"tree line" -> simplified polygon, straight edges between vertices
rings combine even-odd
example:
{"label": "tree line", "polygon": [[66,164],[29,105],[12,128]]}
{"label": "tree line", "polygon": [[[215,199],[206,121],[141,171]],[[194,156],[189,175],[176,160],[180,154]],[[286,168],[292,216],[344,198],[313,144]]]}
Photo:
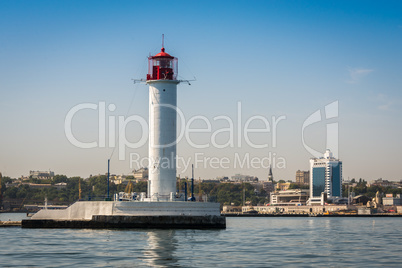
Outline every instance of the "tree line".
{"label": "tree line", "polygon": [[[25,204],[42,202],[46,198],[54,204],[69,204],[73,203],[79,199],[79,185],[81,185],[81,200],[105,200],[107,193],[107,176],[103,175],[95,176],[85,179],[78,177],[68,177],[64,175],[56,175],[51,179],[38,179],[32,178],[23,182],[39,184],[51,184],[52,187],[35,188],[31,187],[27,184],[6,187],[6,185],[16,181],[8,177],[3,177],[1,183],[1,195],[4,200],[21,199],[25,200]],[[268,193],[264,190],[255,188],[251,183],[224,183],[203,181],[195,183],[194,194],[197,199],[207,197],[207,199],[202,201],[217,202],[223,205],[233,205],[237,206],[245,204],[258,205],[263,205],[269,202]],[[355,186],[350,188],[349,191],[355,193],[355,195],[365,195],[369,197],[374,197],[377,191],[384,194],[390,193],[394,194],[402,194],[402,189],[398,188],[375,186],[368,187],[366,181],[360,179]],[[137,192],[147,192],[147,181],[141,181],[136,183],[133,176],[125,178],[132,181],[132,191]],[[185,188],[184,183],[187,182],[187,196],[191,197],[191,180],[181,179],[177,181],[177,189],[183,194]],[[114,184],[111,179],[109,186],[110,198],[116,193],[125,191],[126,184]],[[293,189],[308,188],[308,186],[302,186],[292,182],[289,189]],[[347,197],[348,193],[348,185],[343,185],[343,196]],[[56,184],[61,183],[66,183],[65,187],[56,188]]]}
{"label": "tree line", "polygon": [[[40,179],[32,178],[23,182],[39,184],[51,184],[53,187],[31,187],[27,184],[21,184],[17,186],[6,187],[6,184],[14,182],[15,181],[8,177],[3,177],[2,182],[2,192],[3,200],[12,199],[24,199],[28,201],[42,201],[46,198],[56,204],[60,203],[61,204],[72,203],[79,200],[79,189],[81,186],[81,200],[103,200],[107,194],[107,176],[103,175],[97,176],[93,176],[87,179],[83,179],[79,177],[68,177],[64,175],[56,175],[51,179]],[[110,181],[109,186],[109,191],[111,196],[114,193],[124,191],[125,185],[117,185]],[[134,185],[134,191],[142,192],[146,190],[147,182],[139,182]],[[59,183],[66,183],[66,187],[55,187]]]}
{"label": "tree line", "polygon": [[[84,179],[77,177],[68,177],[64,175],[56,175],[51,179],[41,179],[31,178],[23,183],[47,184],[51,184],[53,187],[31,187],[27,184],[21,184],[14,186],[10,186],[6,188],[6,185],[16,181],[8,177],[3,177],[1,191],[4,200],[21,199],[25,199],[25,204],[42,202],[45,198],[54,204],[71,204],[79,199],[79,188],[81,188],[81,200],[104,200],[107,195],[107,175],[94,176]],[[241,205],[246,202],[253,205],[268,203],[267,194],[264,190],[258,191],[249,183],[237,184],[229,183],[207,182],[195,182],[194,194],[197,199],[201,196],[205,199],[206,195],[208,200],[202,201],[217,202],[223,205]],[[147,192],[147,181],[142,181],[136,182],[132,176],[128,176],[127,180],[132,182],[132,192]],[[110,180],[109,186],[110,198],[115,193],[124,192],[127,184],[115,184]],[[184,186],[185,180],[182,179],[177,181],[177,189],[184,194]],[[191,198],[191,181],[187,179],[187,196]],[[66,187],[55,187],[59,183],[66,183]]]}
{"label": "tree line", "polygon": [[375,197],[376,193],[379,192],[385,195],[386,194],[393,194],[394,196],[397,194],[402,194],[402,189],[388,186],[386,187],[374,185],[368,186],[366,181],[365,180],[360,178],[359,181],[352,179],[351,183],[353,183],[353,187],[346,184],[343,184],[342,190],[343,192],[343,196],[346,197],[348,196],[348,192],[354,192],[356,196],[359,195],[364,195],[371,198]]}

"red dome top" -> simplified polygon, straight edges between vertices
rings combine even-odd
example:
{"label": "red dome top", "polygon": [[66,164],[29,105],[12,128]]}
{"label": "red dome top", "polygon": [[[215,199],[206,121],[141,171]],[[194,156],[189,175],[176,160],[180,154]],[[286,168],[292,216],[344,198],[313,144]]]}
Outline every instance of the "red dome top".
{"label": "red dome top", "polygon": [[153,58],[161,57],[170,58],[175,58],[169,54],[165,52],[165,48],[163,46],[161,49],[161,52],[152,57]]}

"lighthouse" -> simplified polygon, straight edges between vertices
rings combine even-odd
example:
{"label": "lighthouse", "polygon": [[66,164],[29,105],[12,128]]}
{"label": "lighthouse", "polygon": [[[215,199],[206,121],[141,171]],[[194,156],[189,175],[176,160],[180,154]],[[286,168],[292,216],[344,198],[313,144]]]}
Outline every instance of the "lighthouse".
{"label": "lighthouse", "polygon": [[209,202],[187,202],[185,195],[176,193],[176,154],[177,132],[177,85],[181,82],[189,82],[184,80],[177,80],[178,59],[166,53],[162,41],[162,48],[159,54],[148,57],[149,68],[146,80],[142,79],[137,81],[146,82],[149,87],[149,147],[148,194],[141,193],[127,200],[120,198],[120,193],[114,195],[114,201],[109,200],[101,201],[78,201],[66,209],[58,210],[52,210],[42,209],[28,220],[22,221],[22,228],[33,228],[164,228],[226,228],[226,218],[220,214],[220,204]]}
{"label": "lighthouse", "polygon": [[149,173],[148,198],[154,201],[173,201],[176,193],[176,154],[177,132],[177,85],[181,82],[177,80],[178,68],[178,59],[165,52],[165,49],[162,42],[161,51],[157,54],[148,58],[148,71],[146,83],[149,85]]}

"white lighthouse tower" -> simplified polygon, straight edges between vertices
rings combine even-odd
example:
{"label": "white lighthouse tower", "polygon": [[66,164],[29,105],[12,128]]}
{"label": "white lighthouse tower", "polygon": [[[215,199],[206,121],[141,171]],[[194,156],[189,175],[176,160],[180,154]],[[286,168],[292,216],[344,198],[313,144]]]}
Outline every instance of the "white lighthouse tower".
{"label": "white lighthouse tower", "polygon": [[149,156],[150,160],[148,174],[148,197],[143,193],[128,200],[122,198],[116,192],[114,201],[78,201],[66,209],[60,210],[51,210],[43,209],[38,212],[29,220],[22,223],[22,227],[35,228],[226,228],[226,218],[220,215],[220,204],[209,202],[189,202],[185,199],[186,194],[176,194],[176,178],[177,102],[177,86],[181,81],[177,80],[177,58],[166,53],[162,43],[161,52],[148,58],[149,66],[146,82],[149,86]]}
{"label": "white lighthouse tower", "polygon": [[176,190],[176,156],[177,122],[177,114],[176,110],[177,104],[177,86],[180,82],[177,78],[177,59],[165,52],[165,49],[162,44],[161,52],[148,58],[148,71],[146,83],[149,85],[149,172],[148,198],[154,201],[171,201],[175,198]]}

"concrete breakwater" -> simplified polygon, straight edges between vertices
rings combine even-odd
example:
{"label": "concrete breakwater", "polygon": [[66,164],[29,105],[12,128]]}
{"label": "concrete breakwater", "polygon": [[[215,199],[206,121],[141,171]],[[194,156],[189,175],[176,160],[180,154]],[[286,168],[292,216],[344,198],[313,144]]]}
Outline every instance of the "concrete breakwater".
{"label": "concrete breakwater", "polygon": [[0,221],[0,227],[17,227],[21,226],[21,221]]}
{"label": "concrete breakwater", "polygon": [[203,216],[126,216],[104,215],[94,215],[91,220],[64,220],[42,219],[34,219],[22,220],[22,228],[53,228],[96,229],[123,228],[121,229],[140,228],[174,229],[222,229],[226,228],[226,220],[224,216],[215,216],[211,215]]}
{"label": "concrete breakwater", "polygon": [[218,229],[226,228],[226,218],[220,215],[219,204],[206,202],[182,202],[178,201],[168,202],[144,202],[104,201],[78,201],[66,209],[54,210],[50,210],[44,209],[33,215],[31,219],[22,221],[22,228],[92,228],[96,229],[107,228],[154,228],[165,229],[169,228]]}

